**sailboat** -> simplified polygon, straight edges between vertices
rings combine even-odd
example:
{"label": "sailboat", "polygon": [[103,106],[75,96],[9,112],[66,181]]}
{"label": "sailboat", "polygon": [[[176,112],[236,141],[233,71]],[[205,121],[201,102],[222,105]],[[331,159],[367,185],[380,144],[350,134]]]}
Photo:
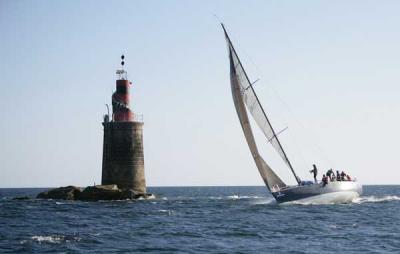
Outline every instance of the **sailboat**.
{"label": "sailboat", "polygon": [[[278,133],[276,133],[259,100],[251,82],[239,58],[228,34],[223,24],[221,23],[225,36],[229,52],[231,89],[234,103],[244,134],[253,158],[261,176],[266,186],[278,203],[290,202],[331,203],[348,203],[362,194],[362,185],[355,180],[337,181],[326,181],[321,183],[309,181],[301,181],[297,175],[278,137]],[[266,142],[270,143],[280,156],[295,178],[297,185],[289,186],[276,174],[260,155],[252,130],[247,112],[251,114],[256,123],[266,137]]]}

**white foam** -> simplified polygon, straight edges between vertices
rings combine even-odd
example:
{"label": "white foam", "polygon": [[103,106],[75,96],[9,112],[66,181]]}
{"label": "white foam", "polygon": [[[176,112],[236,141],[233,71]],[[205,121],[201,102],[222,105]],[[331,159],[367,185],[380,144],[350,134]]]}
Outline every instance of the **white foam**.
{"label": "white foam", "polygon": [[233,199],[261,199],[266,197],[255,196],[239,195],[231,195],[233,196],[228,196],[228,198]]}
{"label": "white foam", "polygon": [[137,199],[138,200],[147,200],[156,199],[156,196],[153,194],[151,194],[145,197],[142,196]]}
{"label": "white foam", "polygon": [[150,194],[150,195],[145,198],[147,199],[156,199],[156,196],[154,194]]}
{"label": "white foam", "polygon": [[365,196],[359,197],[353,200],[353,203],[359,204],[368,203],[387,202],[394,201],[400,201],[400,197],[399,196],[391,195],[387,195],[385,196],[380,197],[374,196]]}
{"label": "white foam", "polygon": [[56,236],[35,236],[31,237],[31,239],[40,243],[44,242],[53,243],[60,243],[63,239],[62,237]]}
{"label": "white foam", "polygon": [[212,196],[208,197],[205,197],[213,200],[220,200],[224,199],[224,197],[218,196],[219,197]]}
{"label": "white foam", "polygon": [[257,199],[253,201],[251,201],[251,205],[276,205],[277,203],[275,199],[273,198],[260,198],[258,199]]}
{"label": "white foam", "polygon": [[344,224],[340,225],[334,224],[329,224],[328,227],[333,230],[340,230],[344,228],[352,227],[355,228],[357,227],[357,223],[354,223],[350,225]]}
{"label": "white foam", "polygon": [[51,243],[55,244],[65,242],[72,242],[70,241],[78,242],[82,239],[78,237],[71,237],[67,238],[64,236],[56,235],[52,235],[54,236],[32,236],[31,239],[39,243]]}
{"label": "white foam", "polygon": [[165,213],[169,215],[169,216],[173,214],[174,212],[171,210],[167,210],[162,209],[158,210],[158,212]]}

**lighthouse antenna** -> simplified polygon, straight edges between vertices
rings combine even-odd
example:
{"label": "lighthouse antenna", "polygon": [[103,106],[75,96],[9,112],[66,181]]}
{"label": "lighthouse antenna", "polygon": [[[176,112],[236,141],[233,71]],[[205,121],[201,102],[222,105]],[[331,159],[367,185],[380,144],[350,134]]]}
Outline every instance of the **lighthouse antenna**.
{"label": "lighthouse antenna", "polygon": [[121,56],[121,69],[117,70],[116,73],[118,77],[119,80],[127,80],[127,73],[124,69],[125,61],[125,57],[124,52]]}

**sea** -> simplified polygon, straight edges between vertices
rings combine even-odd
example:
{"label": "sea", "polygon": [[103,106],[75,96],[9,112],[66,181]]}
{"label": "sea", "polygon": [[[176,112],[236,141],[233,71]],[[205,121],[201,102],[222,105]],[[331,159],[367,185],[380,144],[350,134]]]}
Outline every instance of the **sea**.
{"label": "sea", "polygon": [[[0,253],[7,253],[400,253],[400,186],[364,186],[364,195],[348,204],[277,204],[263,186],[258,187],[158,187],[148,188],[149,192],[155,194],[155,198],[146,200],[126,201],[107,201],[91,202],[52,200],[41,200],[33,198],[43,189],[0,189]],[[30,196],[28,200],[12,200],[21,196]]]}

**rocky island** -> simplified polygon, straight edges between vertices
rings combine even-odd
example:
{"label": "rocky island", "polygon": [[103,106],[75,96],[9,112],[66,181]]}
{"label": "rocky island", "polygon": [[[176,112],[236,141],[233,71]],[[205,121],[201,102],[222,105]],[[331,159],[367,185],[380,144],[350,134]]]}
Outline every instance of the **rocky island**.
{"label": "rocky island", "polygon": [[153,195],[148,193],[140,193],[135,191],[131,189],[120,189],[114,184],[110,185],[100,185],[90,186],[83,188],[72,186],[61,187],[52,189],[39,193],[37,196],[38,199],[50,199],[73,200],[88,201],[111,200],[126,200],[145,199],[153,197]]}

